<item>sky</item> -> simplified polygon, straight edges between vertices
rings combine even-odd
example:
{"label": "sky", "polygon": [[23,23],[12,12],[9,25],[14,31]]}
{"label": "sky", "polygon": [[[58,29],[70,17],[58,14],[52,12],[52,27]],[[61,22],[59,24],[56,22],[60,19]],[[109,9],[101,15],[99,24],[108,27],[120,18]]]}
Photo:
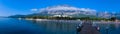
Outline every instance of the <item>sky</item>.
{"label": "sky", "polygon": [[0,16],[7,16],[21,14],[23,15],[35,13],[38,11],[34,11],[41,8],[49,7],[47,6],[61,5],[65,4],[68,5],[80,8],[87,8],[94,9],[98,11],[102,11],[115,12],[119,12],[120,10],[120,0],[0,0]]}

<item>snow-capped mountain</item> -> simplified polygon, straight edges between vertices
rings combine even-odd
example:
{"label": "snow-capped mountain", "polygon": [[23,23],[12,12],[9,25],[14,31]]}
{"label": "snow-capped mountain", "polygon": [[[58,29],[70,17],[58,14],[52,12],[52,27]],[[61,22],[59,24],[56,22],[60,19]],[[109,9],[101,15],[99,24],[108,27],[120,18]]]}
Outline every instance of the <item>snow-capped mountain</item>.
{"label": "snow-capped mountain", "polygon": [[96,10],[87,8],[79,8],[67,5],[56,5],[58,6],[53,6],[40,9],[40,13],[43,14],[56,15],[77,15],[81,14],[88,15],[96,15]]}

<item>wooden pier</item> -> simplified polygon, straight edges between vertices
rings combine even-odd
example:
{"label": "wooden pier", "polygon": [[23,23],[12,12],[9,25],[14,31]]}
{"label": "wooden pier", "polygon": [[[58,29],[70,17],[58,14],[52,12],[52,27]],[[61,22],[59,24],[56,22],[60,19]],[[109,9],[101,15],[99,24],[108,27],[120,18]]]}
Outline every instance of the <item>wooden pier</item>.
{"label": "wooden pier", "polygon": [[102,34],[94,27],[93,27],[91,22],[84,22],[82,25],[80,32],[79,30],[80,34]]}

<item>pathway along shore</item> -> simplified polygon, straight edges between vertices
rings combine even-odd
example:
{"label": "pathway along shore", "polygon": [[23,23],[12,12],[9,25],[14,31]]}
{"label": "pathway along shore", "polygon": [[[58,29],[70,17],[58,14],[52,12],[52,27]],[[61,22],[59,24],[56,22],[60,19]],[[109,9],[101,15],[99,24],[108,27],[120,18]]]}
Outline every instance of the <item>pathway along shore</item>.
{"label": "pathway along shore", "polygon": [[85,22],[81,24],[83,25],[79,28],[80,32],[79,30],[80,34],[101,34],[96,28],[92,26],[92,22],[88,21]]}

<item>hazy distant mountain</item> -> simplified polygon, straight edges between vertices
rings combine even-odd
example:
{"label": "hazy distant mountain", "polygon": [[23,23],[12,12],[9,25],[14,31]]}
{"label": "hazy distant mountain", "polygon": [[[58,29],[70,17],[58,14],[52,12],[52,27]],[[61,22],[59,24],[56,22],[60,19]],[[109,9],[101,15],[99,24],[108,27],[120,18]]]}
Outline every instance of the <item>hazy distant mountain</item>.
{"label": "hazy distant mountain", "polygon": [[120,13],[110,12],[97,12],[97,15],[95,16],[106,18],[116,17],[120,16]]}
{"label": "hazy distant mountain", "polygon": [[113,15],[111,13],[107,12],[97,12],[97,15],[96,16],[105,18],[109,18]]}
{"label": "hazy distant mountain", "polygon": [[120,20],[120,13],[117,13],[115,14],[116,18]]}
{"label": "hazy distant mountain", "polygon": [[4,16],[0,16],[0,18],[4,18]]}
{"label": "hazy distant mountain", "polygon": [[13,16],[9,16],[7,17],[17,18],[21,17],[25,17],[27,15],[11,15]]}

